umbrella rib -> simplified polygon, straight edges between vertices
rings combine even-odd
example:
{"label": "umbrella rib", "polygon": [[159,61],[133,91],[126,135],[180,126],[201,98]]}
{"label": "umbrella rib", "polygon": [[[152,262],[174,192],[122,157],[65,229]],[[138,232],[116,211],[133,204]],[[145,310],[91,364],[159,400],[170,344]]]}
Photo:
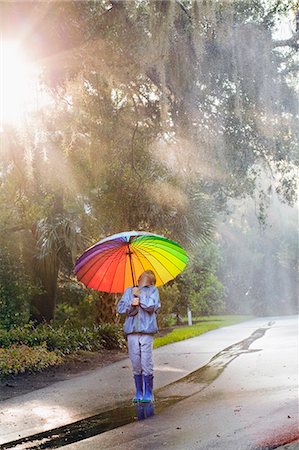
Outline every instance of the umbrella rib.
{"label": "umbrella rib", "polygon": [[[135,244],[137,247],[140,242],[142,246],[152,248],[156,250],[161,248],[165,248],[169,253],[172,250],[179,255],[183,257],[187,257],[186,251],[178,244],[176,242],[169,240],[161,240],[162,243],[165,242],[164,246],[159,247],[155,244],[155,240],[153,238],[152,240],[150,236],[142,236],[141,238],[137,240],[137,243],[135,240]],[[177,259],[180,259],[180,256],[176,256]],[[167,248],[169,245],[169,249]]]}
{"label": "umbrella rib", "polygon": [[[127,258],[125,257],[124,271],[123,276],[123,283],[122,290],[124,293],[125,289],[125,280],[126,270],[127,262]],[[127,249],[129,245],[127,242],[126,245],[127,243]]]}
{"label": "umbrella rib", "polygon": [[84,259],[89,257],[90,256],[92,257],[94,253],[98,252],[103,253],[103,252],[113,250],[113,247],[115,247],[119,245],[115,245],[114,242],[106,242],[101,244],[98,243],[96,244],[92,247],[86,250],[78,259],[76,263],[76,265],[80,264]]}
{"label": "umbrella rib", "polygon": [[[134,253],[138,259],[143,269],[144,272],[145,270],[143,263],[142,264],[141,260],[136,252],[136,251],[135,249]],[[138,281],[137,279],[136,281]]]}
{"label": "umbrella rib", "polygon": [[143,254],[144,257],[146,257],[147,261],[151,266],[152,267],[154,272],[156,272],[161,280],[162,280],[163,284],[166,282],[162,279],[162,277],[159,273],[154,267],[153,263],[147,258],[146,254],[150,255],[152,257],[162,265],[171,276],[172,277],[174,276],[169,271],[164,265],[161,261],[160,261],[154,256],[148,252],[147,252],[143,250],[138,249],[139,252]]}
{"label": "umbrella rib", "polygon": [[[154,273],[155,271],[156,273],[161,280],[162,280],[162,281],[164,285],[164,282],[161,277],[157,270],[154,267],[154,266],[151,261],[147,258],[146,259],[148,263],[151,267]],[[144,270],[145,270],[145,269],[138,255],[137,256],[137,251],[141,253],[142,255],[142,251],[139,249],[137,250],[136,248],[135,253],[135,254],[138,258]]]}
{"label": "umbrella rib", "polygon": [[126,272],[127,258],[125,258],[124,270],[123,275],[123,281],[122,290],[124,293],[125,289],[125,276]]}
{"label": "umbrella rib", "polygon": [[[112,281],[110,285],[110,293],[114,282],[117,270],[116,272],[115,270],[113,277],[112,276]],[[125,260],[124,268],[125,270],[124,269],[124,274],[123,278],[125,278],[126,262]],[[122,253],[120,257],[119,262],[120,264],[120,260],[121,260],[124,253]],[[123,249],[124,245],[123,247],[122,245],[122,251]],[[124,284],[123,287],[124,289]],[[125,259],[126,261],[126,258]]]}
{"label": "umbrella rib", "polygon": [[[112,259],[112,260],[108,266],[101,279],[99,284],[97,285],[99,286],[107,272],[107,271],[110,267],[112,263],[113,263],[115,259],[118,255],[119,250],[118,252],[117,250],[117,254],[114,258],[113,253],[111,254],[113,255],[108,257]],[[96,273],[92,275],[92,277],[88,280],[87,284],[89,284],[93,279],[96,275],[97,274],[97,270]],[[92,268],[95,265],[98,260],[93,264]],[[119,249],[122,250],[122,247]],[[115,252],[115,249],[114,250]],[[98,291],[98,288],[97,289]]]}
{"label": "umbrella rib", "polygon": [[[150,254],[150,252],[147,252],[146,247],[149,247],[155,250],[155,252],[161,255],[171,263],[177,268],[179,269],[179,267],[172,261],[175,259],[185,263],[185,261],[183,261],[178,257],[176,256],[172,259],[169,258],[160,252],[160,249],[168,254],[172,254],[166,249],[168,248],[164,249],[159,247],[157,247],[154,245],[147,245],[149,246],[143,244],[144,251]],[[188,259],[188,257],[186,253],[182,254],[186,259]],[[136,245],[137,248],[138,244],[138,242]]]}
{"label": "umbrella rib", "polygon": [[[119,255],[120,251],[123,251],[123,245],[119,250],[119,251],[115,252],[118,254],[114,256],[116,257],[112,257],[111,260],[111,261],[103,275],[101,280],[98,284],[97,290],[99,290],[99,287],[103,280],[106,274],[110,268],[112,264],[116,260]],[[110,287],[111,289],[111,286]],[[110,291],[109,292],[110,294]]]}
{"label": "umbrella rib", "polygon": [[102,254],[106,252],[114,251],[115,249],[116,248],[120,246],[119,242],[110,241],[106,241],[102,243],[97,243],[88,249],[78,258],[76,262],[76,266],[81,264],[80,263],[85,260],[84,259],[89,257],[90,255],[92,259],[94,253],[99,252],[98,254]]}
{"label": "umbrella rib", "polygon": [[[106,249],[104,253],[98,253],[100,254],[96,256],[95,259],[90,267],[86,269],[82,276],[80,277],[82,278],[87,274],[89,270],[91,270],[94,266],[101,258],[101,257],[105,256],[107,259],[107,254],[109,258],[110,257],[109,253],[114,254],[112,253],[116,250],[113,248],[108,250],[107,251]],[[90,281],[89,279],[88,283]]]}
{"label": "umbrella rib", "polygon": [[[143,252],[150,255],[153,258],[161,264],[172,277],[174,277],[173,276],[169,269],[156,257],[152,254],[147,251],[145,250],[147,249],[139,249],[139,250],[142,254]],[[163,255],[164,258],[168,261],[180,271],[181,271],[181,267],[180,269],[176,264],[174,264],[172,260]],[[156,250],[157,253],[162,254],[160,253]]]}

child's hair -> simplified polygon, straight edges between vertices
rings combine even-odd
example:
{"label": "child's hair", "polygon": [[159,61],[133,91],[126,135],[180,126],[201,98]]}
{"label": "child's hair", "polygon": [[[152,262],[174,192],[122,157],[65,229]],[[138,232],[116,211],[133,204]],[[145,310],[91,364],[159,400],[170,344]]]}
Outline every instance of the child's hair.
{"label": "child's hair", "polygon": [[155,285],[156,283],[156,277],[153,271],[151,270],[147,270],[142,273],[146,275],[147,275],[150,280],[151,284],[151,285]]}

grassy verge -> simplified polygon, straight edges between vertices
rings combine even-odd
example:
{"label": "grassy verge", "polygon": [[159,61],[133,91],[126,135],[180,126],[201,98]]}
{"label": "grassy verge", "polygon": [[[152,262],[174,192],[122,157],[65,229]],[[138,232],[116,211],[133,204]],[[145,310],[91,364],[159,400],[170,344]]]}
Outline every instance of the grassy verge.
{"label": "grassy verge", "polygon": [[250,319],[254,316],[244,315],[225,315],[221,316],[215,316],[199,317],[193,318],[193,322],[199,322],[191,326],[181,326],[174,329],[164,336],[156,338],[154,342],[154,348],[187,339],[198,336],[206,332],[222,327],[231,325],[245,321]]}

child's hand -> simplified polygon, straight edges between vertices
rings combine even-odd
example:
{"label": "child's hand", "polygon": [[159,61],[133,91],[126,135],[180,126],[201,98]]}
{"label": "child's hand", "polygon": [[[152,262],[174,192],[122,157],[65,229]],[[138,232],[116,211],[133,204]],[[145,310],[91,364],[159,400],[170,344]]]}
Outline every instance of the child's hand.
{"label": "child's hand", "polygon": [[134,297],[132,300],[132,306],[139,306],[140,302],[139,297]]}
{"label": "child's hand", "polygon": [[132,292],[134,296],[138,297],[140,293],[140,288],[135,286],[134,288],[133,286]]}

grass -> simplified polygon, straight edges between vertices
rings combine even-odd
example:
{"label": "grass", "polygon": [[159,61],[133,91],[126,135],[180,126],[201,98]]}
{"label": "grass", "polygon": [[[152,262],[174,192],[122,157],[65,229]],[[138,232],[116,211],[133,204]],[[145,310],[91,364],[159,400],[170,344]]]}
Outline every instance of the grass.
{"label": "grass", "polygon": [[154,344],[154,348],[156,348],[172,343],[198,336],[209,331],[222,327],[231,325],[245,321],[250,320],[254,316],[244,315],[224,315],[222,316],[209,316],[197,317],[193,318],[193,322],[198,322],[191,326],[181,326],[174,329],[164,336],[155,338]]}

